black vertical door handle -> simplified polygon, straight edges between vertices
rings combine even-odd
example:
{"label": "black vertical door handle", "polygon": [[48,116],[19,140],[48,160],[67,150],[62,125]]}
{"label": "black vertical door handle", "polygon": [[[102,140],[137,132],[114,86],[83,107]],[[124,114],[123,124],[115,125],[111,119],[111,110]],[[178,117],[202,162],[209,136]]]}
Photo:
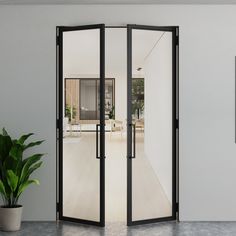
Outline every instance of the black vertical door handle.
{"label": "black vertical door handle", "polygon": [[132,142],[133,142],[132,149],[131,158],[136,158],[136,125],[135,124],[131,124],[131,128],[133,132],[132,137],[133,135]]}
{"label": "black vertical door handle", "polygon": [[100,127],[100,124],[96,124],[96,158],[99,159],[100,159],[99,154],[99,145],[100,145],[98,141],[98,127]]}
{"label": "black vertical door handle", "polygon": [[136,156],[136,126],[137,125],[133,124],[133,158],[137,157]]}

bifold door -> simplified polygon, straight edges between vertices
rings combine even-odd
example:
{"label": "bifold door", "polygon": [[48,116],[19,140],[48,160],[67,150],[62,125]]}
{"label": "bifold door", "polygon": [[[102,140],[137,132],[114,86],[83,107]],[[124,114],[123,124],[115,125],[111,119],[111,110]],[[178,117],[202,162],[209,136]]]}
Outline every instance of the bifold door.
{"label": "bifold door", "polygon": [[178,134],[176,123],[178,118],[177,111],[176,91],[177,69],[177,27],[162,27],[131,25],[127,25],[128,48],[127,69],[127,134],[127,225],[133,225],[151,223],[176,219],[176,138]]}
{"label": "bifold door", "polygon": [[[59,93],[59,115],[58,119],[59,139],[59,219],[69,221],[100,226],[105,226],[105,115],[104,111],[105,63],[105,50],[104,39],[105,29],[104,24],[73,27],[58,27],[57,46],[58,53]],[[96,80],[86,80],[83,85],[71,76],[71,71],[81,77],[86,74],[92,74]],[[83,92],[79,97],[80,86],[82,86]],[[87,118],[85,117],[93,117],[93,119]]]}

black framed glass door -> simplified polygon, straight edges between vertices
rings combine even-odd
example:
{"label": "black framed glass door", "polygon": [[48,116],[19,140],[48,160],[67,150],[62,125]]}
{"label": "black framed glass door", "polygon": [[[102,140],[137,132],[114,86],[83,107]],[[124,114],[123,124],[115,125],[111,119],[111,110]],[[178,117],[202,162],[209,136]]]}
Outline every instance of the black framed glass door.
{"label": "black framed glass door", "polygon": [[177,185],[176,174],[177,152],[177,145],[178,129],[177,125],[178,117],[177,85],[178,75],[177,67],[178,41],[178,27],[162,27],[135,25],[127,25],[127,133],[127,225],[134,225],[151,223],[176,219],[177,199],[176,187]]}
{"label": "black framed glass door", "polygon": [[[58,147],[59,159],[59,171],[58,175],[59,179],[59,203],[58,208],[60,220],[71,221],[100,226],[105,226],[105,44],[104,40],[105,34],[105,27],[103,23],[96,25],[92,25],[69,27],[57,27],[58,78],[59,93],[58,120],[58,135],[59,143]],[[99,90],[98,92],[95,85],[88,80],[83,88],[82,94],[77,94],[82,91],[77,87],[81,85],[75,81],[68,86],[65,86],[65,79],[74,76],[82,77],[91,73],[99,84]],[[92,119],[83,119],[84,114],[80,114],[82,109],[79,109],[80,96],[87,96],[83,105],[83,112],[94,112],[100,114]],[[89,98],[96,98],[99,102],[99,106],[95,106],[94,101]],[[86,111],[87,107],[89,107],[90,111]],[[89,132],[86,131],[88,126]]]}

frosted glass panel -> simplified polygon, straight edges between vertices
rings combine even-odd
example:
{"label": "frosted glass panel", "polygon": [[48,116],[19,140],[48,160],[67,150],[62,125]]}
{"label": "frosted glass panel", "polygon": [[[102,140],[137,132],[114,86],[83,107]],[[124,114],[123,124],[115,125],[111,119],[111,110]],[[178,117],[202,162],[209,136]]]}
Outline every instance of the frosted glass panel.
{"label": "frosted glass panel", "polygon": [[132,121],[135,126],[136,158],[132,159],[132,221],[153,219],[172,216],[172,33],[166,32],[143,30],[132,30]]}

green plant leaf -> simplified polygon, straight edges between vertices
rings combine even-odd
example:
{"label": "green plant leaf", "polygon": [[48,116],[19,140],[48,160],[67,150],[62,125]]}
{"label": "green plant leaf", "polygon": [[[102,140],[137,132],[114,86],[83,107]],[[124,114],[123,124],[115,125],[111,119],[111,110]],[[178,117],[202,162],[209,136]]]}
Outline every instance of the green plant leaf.
{"label": "green plant leaf", "polygon": [[28,174],[30,177],[30,173],[31,174],[42,165],[43,162],[41,161],[33,165],[29,168]]}
{"label": "green plant leaf", "polygon": [[[3,163],[3,167],[5,171],[7,170],[11,170],[15,171],[15,168],[17,164],[17,160],[16,160],[10,156],[8,156]],[[2,174],[4,174],[3,172]]]}
{"label": "green plant leaf", "polygon": [[23,181],[24,181],[28,180],[31,174],[42,165],[43,162],[41,161],[31,166],[28,170],[28,171],[24,177]]}
{"label": "green plant leaf", "polygon": [[0,181],[0,193],[4,195],[5,196],[7,196],[5,188],[3,183],[1,179]]}
{"label": "green plant leaf", "polygon": [[39,161],[44,154],[35,154],[27,158],[23,161],[23,165],[20,178],[20,183],[22,183],[27,179],[25,178],[29,177],[29,168],[34,164]]}
{"label": "green plant leaf", "polygon": [[16,197],[18,198],[21,194],[29,185],[33,183],[37,185],[39,185],[40,184],[38,180],[36,179],[30,179],[32,180],[28,180],[20,185],[19,188],[18,192]]}
{"label": "green plant leaf", "polygon": [[4,161],[9,154],[9,152],[12,146],[12,141],[10,137],[11,136],[6,136],[0,135],[0,160]]}
{"label": "green plant leaf", "polygon": [[8,184],[12,191],[13,192],[16,190],[18,182],[18,176],[16,176],[14,172],[12,170],[8,170],[7,173],[7,180]]}
{"label": "green plant leaf", "polygon": [[27,148],[33,147],[39,145],[45,141],[43,140],[40,141],[32,142],[24,146],[24,150],[29,149]]}
{"label": "green plant leaf", "polygon": [[18,141],[20,144],[24,144],[24,142],[31,136],[35,134],[33,133],[28,133],[30,134],[22,135]]}
{"label": "green plant leaf", "polygon": [[15,203],[22,192],[32,183],[39,184],[39,181],[34,179],[29,179],[31,174],[42,165],[42,161],[39,159],[45,154],[35,154],[23,160],[23,154],[26,149],[39,145],[45,141],[34,141],[29,143],[25,143],[28,138],[34,134],[32,133],[22,135],[19,139],[12,139],[4,128],[0,134],[0,194],[5,202],[3,203],[10,205]]}
{"label": "green plant leaf", "polygon": [[[12,192],[11,188],[9,186],[7,181],[7,177],[3,177],[5,178],[1,180],[4,186],[6,194],[6,196],[10,196]],[[6,173],[5,176],[7,175]]]}
{"label": "green plant leaf", "polygon": [[9,136],[5,128],[3,128],[2,131],[3,136]]}
{"label": "green plant leaf", "polygon": [[11,148],[10,153],[9,151],[9,155],[15,159],[16,160],[22,159],[23,150],[23,146],[19,144],[15,143]]}

